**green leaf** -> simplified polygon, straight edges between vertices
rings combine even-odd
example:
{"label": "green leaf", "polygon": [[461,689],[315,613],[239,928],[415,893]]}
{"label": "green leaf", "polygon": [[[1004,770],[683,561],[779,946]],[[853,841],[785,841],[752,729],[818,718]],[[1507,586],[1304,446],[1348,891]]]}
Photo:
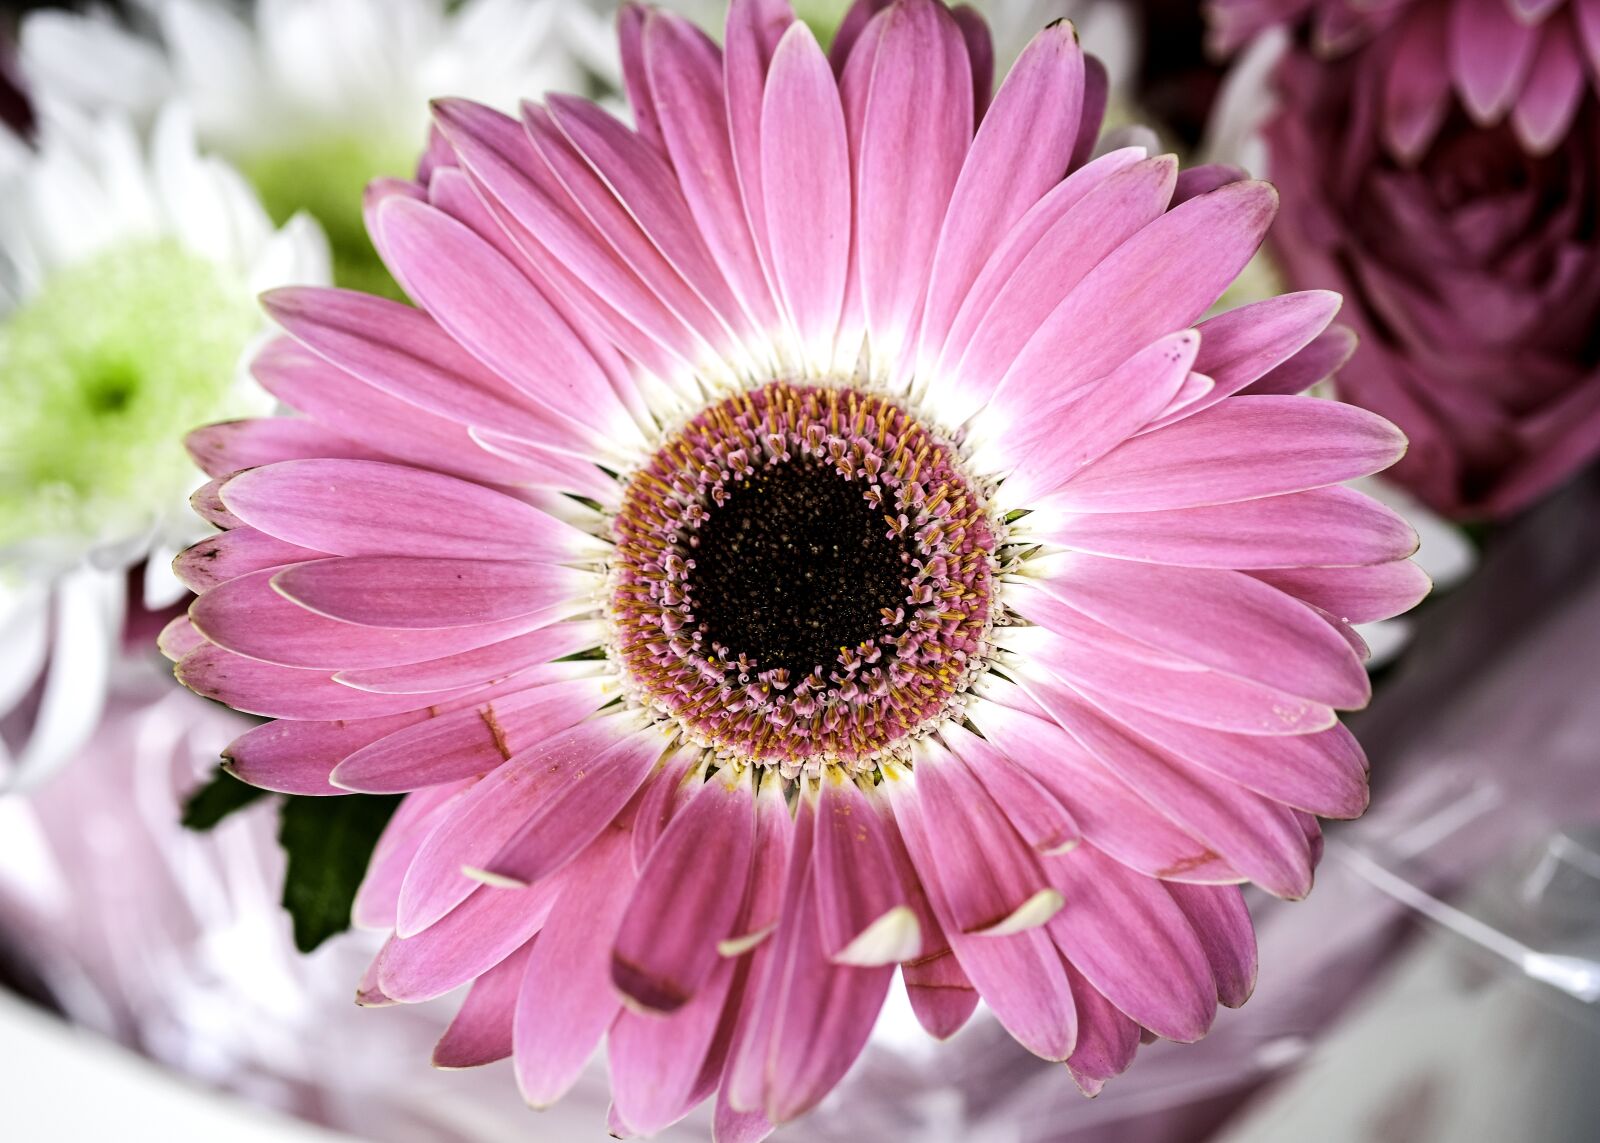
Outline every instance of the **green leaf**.
{"label": "green leaf", "polygon": [[183,826],[194,831],[209,831],[227,817],[268,795],[269,791],[245,783],[219,767],[211,779],[193,791],[185,802],[181,820]]}
{"label": "green leaf", "polygon": [[289,796],[281,812],[279,840],[288,857],[282,903],[292,917],[296,947],[309,953],[327,939],[350,928],[353,901],[379,837],[401,799],[397,796],[348,795],[342,796]]}

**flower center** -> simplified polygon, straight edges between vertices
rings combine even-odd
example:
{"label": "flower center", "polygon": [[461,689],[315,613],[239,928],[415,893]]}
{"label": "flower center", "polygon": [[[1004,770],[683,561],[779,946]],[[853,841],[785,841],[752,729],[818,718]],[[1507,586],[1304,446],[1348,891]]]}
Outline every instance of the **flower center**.
{"label": "flower center", "polygon": [[626,669],[636,700],[677,723],[690,739],[730,756],[792,771],[832,762],[866,768],[948,715],[986,659],[995,573],[996,529],[978,492],[960,469],[956,448],[885,397],[850,388],[778,382],[730,397],[706,409],[670,439],[628,484],[613,529],[617,545],[612,565],[613,652]]}
{"label": "flower center", "polygon": [[247,283],[172,242],[156,241],[122,246],[57,272],[0,327],[0,471],[0,544],[70,535],[91,543],[144,528],[152,515],[180,503],[196,476],[181,444],[187,429],[241,411],[230,400],[237,359],[259,323]]}

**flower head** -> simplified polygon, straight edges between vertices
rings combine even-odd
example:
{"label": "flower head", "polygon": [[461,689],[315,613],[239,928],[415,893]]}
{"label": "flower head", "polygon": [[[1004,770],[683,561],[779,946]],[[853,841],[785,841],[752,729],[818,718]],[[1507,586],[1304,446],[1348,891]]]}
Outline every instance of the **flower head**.
{"label": "flower head", "polygon": [[1506,123],[1524,148],[1536,154],[1548,153],[1563,141],[1588,93],[1600,90],[1600,22],[1583,0],[1405,0],[1376,4],[1352,0],[1208,0],[1211,45],[1218,54],[1229,54],[1272,25],[1304,27],[1313,54],[1333,60],[1382,38],[1391,41],[1392,61],[1371,103],[1383,144],[1399,159],[1413,162],[1427,149],[1457,100],[1480,128]]}
{"label": "flower head", "polygon": [[17,691],[0,695],[0,710],[26,696],[43,668],[52,620],[60,629],[46,690],[77,688],[77,694],[40,702],[27,743],[0,749],[9,781],[34,780],[63,759],[92,729],[127,592],[126,571],[153,550],[163,550],[146,594],[154,606],[167,606],[183,592],[161,564],[200,533],[185,500],[195,472],[181,445],[183,432],[212,419],[268,413],[272,400],[251,380],[242,358],[266,325],[253,299],[256,291],[288,281],[325,281],[326,251],[316,225],[301,216],[277,231],[233,169],[198,153],[186,111],[171,104],[146,142],[122,116],[87,119],[61,107],[44,114],[35,144],[0,134],[9,156],[0,183],[0,393],[6,412],[0,427],[0,623],[17,632]]}
{"label": "flower head", "polygon": [[171,97],[193,105],[203,146],[237,164],[278,222],[306,210],[329,233],[338,283],[379,292],[394,289],[363,235],[359,206],[361,189],[374,177],[408,174],[427,135],[427,99],[442,90],[509,107],[526,93],[581,86],[590,67],[612,73],[614,56],[597,14],[578,0],[475,0],[454,6],[441,0],[260,0],[246,16],[211,0],[156,0],[148,34],[127,29],[102,14],[32,13],[21,24],[21,64],[40,100],[96,111],[114,109],[143,120]]}
{"label": "flower head", "polygon": [[224,530],[177,561],[201,598],[164,636],[181,678],[201,693],[278,720],[231,745],[228,764],[247,781],[303,793],[410,791],[373,858],[357,919],[394,932],[361,987],[369,1002],[417,1001],[475,982],[435,1061],[460,1067],[514,1054],[522,1094],[541,1107],[563,1094],[602,1035],[610,1057],[616,1132],[653,1133],[716,1093],[721,1138],[755,1138],[820,1101],[859,1054],[897,969],[927,1030],[950,1035],[983,998],[1015,1038],[1093,1090],[1128,1066],[1143,1032],[1190,1041],[1251,990],[1255,950],[1237,881],[1303,895],[1320,847],[1315,815],[1355,816],[1366,804],[1364,760],[1333,710],[1363,704],[1369,688],[1348,623],[1404,610],[1423,592],[1407,527],[1339,482],[1392,463],[1403,439],[1372,413],[1292,394],[1324,375],[1331,294],[1295,294],[1199,321],[1257,247],[1275,210],[1272,190],[1127,149],[1090,161],[1101,105],[1070,24],[1042,30],[994,95],[974,79],[983,39],[934,0],[898,0],[835,42],[833,63],[783,2],[737,0],[722,49],[678,16],[630,6],[622,26],[637,131],[576,98],[523,105],[521,121],[454,99],[436,105],[443,139],[423,185],[380,184],[367,200],[375,243],[417,308],[337,291],[277,291],[267,304],[288,333],[257,361],[258,377],[305,418],[224,425],[193,440],[216,479],[195,501]]}
{"label": "flower head", "polygon": [[1513,124],[1478,126],[1461,107],[1442,115],[1426,147],[1406,159],[1394,156],[1379,109],[1395,75],[1407,72],[1405,41],[1390,34],[1336,61],[1322,61],[1300,48],[1289,50],[1273,75],[1278,109],[1264,130],[1267,168],[1284,193],[1284,211],[1272,247],[1291,283],[1340,289],[1353,301],[1344,319],[1361,334],[1361,346],[1338,378],[1340,396],[1393,419],[1411,438],[1410,453],[1389,475],[1435,509],[1454,517],[1503,517],[1535,501],[1600,452],[1600,353],[1592,336],[1600,309],[1600,246],[1594,234],[1593,206],[1600,178],[1600,100],[1585,94],[1572,126],[1553,148],[1531,153]]}

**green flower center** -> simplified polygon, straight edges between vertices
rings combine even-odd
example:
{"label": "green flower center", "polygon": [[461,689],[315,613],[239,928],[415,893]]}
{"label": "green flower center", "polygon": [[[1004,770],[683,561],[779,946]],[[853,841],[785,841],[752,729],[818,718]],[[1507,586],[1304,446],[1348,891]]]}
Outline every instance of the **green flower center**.
{"label": "green flower center", "polygon": [[411,177],[421,148],[408,148],[389,139],[340,135],[297,140],[292,149],[267,151],[239,157],[239,167],[254,186],[269,214],[279,226],[302,209],[317,219],[328,237],[336,285],[399,299],[403,296],[367,238],[362,209],[363,190],[372,179],[382,176]]}
{"label": "green flower center", "polygon": [[120,247],[54,274],[39,292],[0,327],[0,546],[35,537],[76,536],[92,542],[129,534],[182,497],[198,480],[182,446],[182,435],[196,426],[246,410],[228,408],[238,357],[260,322],[246,282],[170,241],[152,241]]}

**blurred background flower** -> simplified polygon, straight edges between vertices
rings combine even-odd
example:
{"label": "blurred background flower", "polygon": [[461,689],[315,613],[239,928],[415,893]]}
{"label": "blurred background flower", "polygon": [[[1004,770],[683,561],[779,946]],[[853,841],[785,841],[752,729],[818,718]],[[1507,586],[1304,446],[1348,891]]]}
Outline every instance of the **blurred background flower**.
{"label": "blurred background flower", "polygon": [[[269,412],[273,402],[247,375],[242,356],[266,325],[253,296],[271,285],[326,279],[326,249],[316,223],[301,215],[276,229],[246,183],[226,164],[198,153],[188,111],[173,103],[160,110],[147,139],[117,112],[87,114],[66,106],[41,107],[34,138],[7,140],[10,169],[0,174],[0,399],[7,412],[0,426],[0,626],[8,649],[0,679],[0,783],[32,784],[73,752],[94,728],[130,607],[166,608],[184,593],[165,566],[174,552],[201,534],[185,501],[196,477],[177,434],[203,419]],[[142,566],[145,574],[130,586],[127,570]]]}
{"label": "blurred background flower", "polygon": [[[1437,511],[1462,519],[1505,517],[1549,492],[1600,452],[1600,107],[1578,55],[1581,6],[1529,8],[1507,16],[1499,3],[1419,3],[1374,12],[1340,3],[1321,5],[1312,20],[1262,42],[1243,58],[1232,110],[1263,120],[1264,170],[1283,192],[1283,211],[1272,243],[1277,266],[1293,286],[1335,288],[1347,297],[1340,319],[1360,334],[1361,345],[1338,378],[1338,395],[1396,420],[1412,439],[1408,456],[1387,475]],[[1294,18],[1299,6],[1265,4],[1249,11],[1276,19]],[[1221,3],[1212,9],[1218,20],[1235,21],[1240,5]],[[1224,22],[1224,43],[1236,43],[1245,24]],[[1250,135],[1235,125],[1218,133],[1234,140]]]}
{"label": "blurred background flower", "polygon": [[231,160],[248,177],[273,218],[282,221],[302,209],[316,217],[329,235],[336,281],[342,285],[397,294],[365,236],[361,213],[362,190],[376,176],[410,177],[427,137],[427,100],[442,95],[467,96],[508,110],[548,89],[588,91],[615,78],[614,36],[602,14],[580,0],[271,0],[245,6],[222,0],[135,0],[121,19],[103,12],[38,11],[21,21],[20,62],[32,96],[42,108],[61,103],[92,110],[115,108],[147,121],[166,100],[179,95],[194,108],[201,145]]}

